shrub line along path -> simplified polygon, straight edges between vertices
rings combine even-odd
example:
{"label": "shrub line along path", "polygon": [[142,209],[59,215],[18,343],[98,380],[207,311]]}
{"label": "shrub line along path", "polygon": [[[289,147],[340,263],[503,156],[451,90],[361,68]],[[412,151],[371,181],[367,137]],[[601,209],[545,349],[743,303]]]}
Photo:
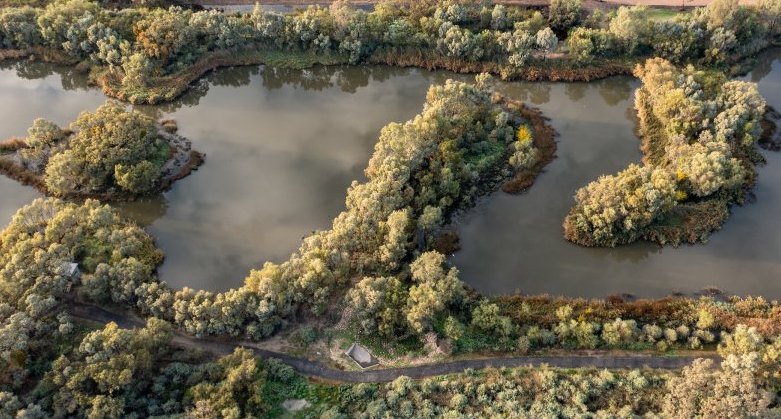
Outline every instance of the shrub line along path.
{"label": "shrub line along path", "polygon": [[[305,376],[341,382],[364,383],[389,382],[401,376],[407,376],[414,379],[462,372],[466,369],[533,367],[544,365],[557,368],[637,369],[642,368],[665,369],[679,369],[689,365],[697,358],[711,358],[718,362],[720,358],[716,355],[692,356],[628,355],[621,356],[608,354],[592,355],[530,356],[504,357],[460,360],[442,363],[405,367],[352,371],[339,370],[327,367],[318,362],[260,348],[252,343],[239,341],[222,341],[194,337],[175,331],[171,342],[175,345],[191,349],[199,349],[218,355],[226,355],[232,353],[237,347],[243,347],[253,351],[256,356],[264,359],[275,358],[295,369],[298,373]],[[143,320],[129,314],[122,314],[92,305],[76,302],[68,302],[69,314],[80,319],[104,324],[112,322],[123,328],[139,328],[144,326]]]}

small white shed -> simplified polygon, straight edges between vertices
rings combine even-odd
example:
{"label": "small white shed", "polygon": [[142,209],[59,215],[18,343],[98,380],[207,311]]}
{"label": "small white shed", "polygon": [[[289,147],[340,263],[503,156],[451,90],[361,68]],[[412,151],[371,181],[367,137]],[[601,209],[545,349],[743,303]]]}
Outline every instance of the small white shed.
{"label": "small white shed", "polygon": [[379,364],[378,360],[372,356],[368,349],[357,343],[353,343],[345,353],[348,356],[354,361],[362,368],[368,368]]}

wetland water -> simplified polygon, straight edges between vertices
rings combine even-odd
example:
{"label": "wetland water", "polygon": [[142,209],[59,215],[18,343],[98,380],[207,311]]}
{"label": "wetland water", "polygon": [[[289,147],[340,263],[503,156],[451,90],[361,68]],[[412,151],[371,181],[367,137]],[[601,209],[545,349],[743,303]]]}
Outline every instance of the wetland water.
{"label": "wetland water", "polygon": [[[310,231],[329,227],[332,219],[344,206],[345,190],[353,179],[360,180],[382,126],[390,122],[407,120],[421,110],[428,86],[454,76],[448,73],[378,67],[330,68],[297,71],[255,67],[218,70],[174,104],[140,108],[155,116],[177,119],[181,134],[193,140],[195,148],[207,154],[206,165],[161,196],[119,206],[123,213],[148,228],[167,257],[159,275],[172,286],[222,290],[240,285],[250,269],[260,267],[264,261],[283,262]],[[459,217],[456,227],[461,236],[462,250],[450,259],[461,271],[461,278],[482,292],[497,294],[521,290],[528,293],[546,293],[588,297],[627,292],[642,296],[660,296],[675,290],[690,292],[712,285],[733,293],[781,297],[781,224],[775,216],[781,208],[781,155],[765,152],[769,165],[760,169],[756,203],[736,208],[730,222],[705,245],[663,249],[643,244],[613,249],[585,249],[570,244],[561,237],[561,222],[570,208],[575,190],[602,174],[612,173],[639,159],[638,141],[633,132],[632,93],[639,83],[632,78],[621,77],[590,83],[503,83],[504,92],[544,110],[559,133],[557,156],[527,194],[516,196],[497,193],[483,199],[477,208]],[[0,66],[0,137],[21,136],[36,117],[44,117],[65,125],[83,110],[95,110],[105,99],[98,89],[86,88],[84,78],[65,68],[38,63],[5,63]],[[766,53],[752,75],[771,105],[781,109],[781,50]],[[34,191],[0,176],[0,224],[5,225],[15,211],[39,195]]]}

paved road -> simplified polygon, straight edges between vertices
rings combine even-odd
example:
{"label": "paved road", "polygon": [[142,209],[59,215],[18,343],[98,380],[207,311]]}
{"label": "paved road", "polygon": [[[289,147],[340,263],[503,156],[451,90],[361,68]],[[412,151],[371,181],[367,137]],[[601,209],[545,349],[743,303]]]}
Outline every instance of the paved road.
{"label": "paved road", "polygon": [[[176,332],[172,340],[175,345],[189,348],[205,350],[216,355],[225,355],[233,352],[236,347],[244,347],[251,350],[258,356],[265,359],[276,358],[289,365],[302,375],[341,382],[389,382],[401,376],[420,378],[462,372],[466,369],[536,366],[544,364],[559,368],[595,368],[618,369],[650,368],[661,369],[679,369],[692,363],[695,358],[639,355],[629,356],[600,355],[536,356],[527,356],[461,360],[444,363],[398,368],[375,369],[362,371],[346,371],[329,368],[317,361],[305,359],[263,349],[249,342],[231,342],[212,339],[202,339]],[[116,322],[122,328],[144,327],[144,321],[131,315],[120,314],[95,306],[73,302],[69,304],[69,312],[74,317],[100,323]],[[714,354],[713,359],[719,360]]]}

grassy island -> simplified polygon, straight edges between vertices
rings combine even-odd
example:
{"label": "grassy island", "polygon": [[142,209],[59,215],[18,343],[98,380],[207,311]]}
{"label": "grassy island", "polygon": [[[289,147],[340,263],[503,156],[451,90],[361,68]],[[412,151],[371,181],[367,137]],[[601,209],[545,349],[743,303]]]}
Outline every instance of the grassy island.
{"label": "grassy island", "polygon": [[173,182],[186,176],[203,161],[203,155],[191,149],[190,141],[176,134],[176,122],[169,120],[159,124],[137,111],[127,111],[124,106],[108,101],[94,112],[84,112],[71,125],[69,129],[64,129],[47,120],[37,119],[29,129],[27,137],[11,139],[0,144],[0,170],[8,176],[35,187],[46,194],[63,198],[83,198],[87,197],[116,200],[129,199],[142,195],[154,194],[167,189]]}

